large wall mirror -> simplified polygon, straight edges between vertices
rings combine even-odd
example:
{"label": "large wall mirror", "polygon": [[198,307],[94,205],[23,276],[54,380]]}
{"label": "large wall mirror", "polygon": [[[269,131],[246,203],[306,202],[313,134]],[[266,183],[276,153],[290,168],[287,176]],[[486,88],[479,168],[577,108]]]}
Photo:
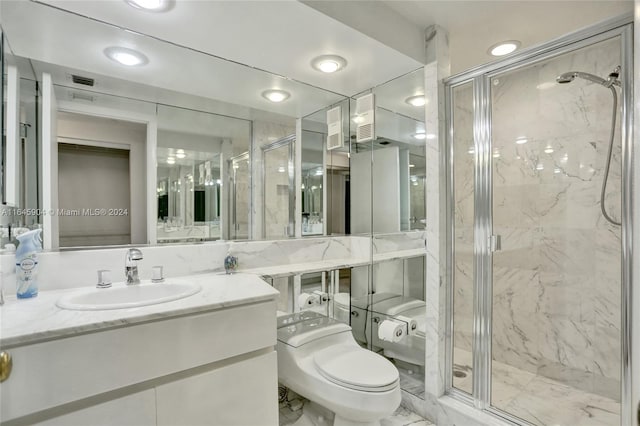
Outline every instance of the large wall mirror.
{"label": "large wall mirror", "polygon": [[[327,235],[325,171],[329,162],[325,153],[326,113],[317,113],[345,101],[344,96],[94,20],[39,2],[2,2],[0,13],[7,67],[3,75],[15,92],[21,119],[17,125],[24,144],[14,205],[22,214],[11,218],[11,231],[2,233],[2,246],[24,228],[43,227],[46,249],[132,244],[167,243],[238,239],[261,239]],[[291,136],[293,168],[278,164],[271,168],[267,146]],[[263,192],[274,190],[291,209],[285,224],[270,224],[273,198]],[[289,97],[280,103],[274,96]],[[52,45],[66,47],[51,50]],[[286,175],[287,183],[279,182]]]}
{"label": "large wall mirror", "polygon": [[[426,261],[424,250],[426,239],[425,185],[426,171],[426,140],[435,137],[425,125],[425,106],[424,71],[420,69],[386,83],[358,96],[373,95],[375,100],[375,138],[362,143],[352,143],[350,170],[351,209],[350,213],[352,234],[371,236],[372,264],[352,269],[349,277],[351,310],[357,314],[350,319],[355,338],[363,345],[385,356],[393,362],[399,370],[402,389],[424,399],[424,386],[426,293],[425,289]],[[388,325],[402,328],[402,337],[381,335],[379,328]],[[358,105],[352,107],[352,122],[358,122]],[[403,251],[403,256],[394,258],[393,251]],[[357,132],[352,133],[352,140],[357,139]]]}

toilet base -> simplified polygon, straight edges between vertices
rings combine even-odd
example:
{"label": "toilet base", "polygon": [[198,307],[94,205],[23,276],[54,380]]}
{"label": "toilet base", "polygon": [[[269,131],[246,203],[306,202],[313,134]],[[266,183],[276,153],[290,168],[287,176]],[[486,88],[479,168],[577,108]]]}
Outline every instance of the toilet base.
{"label": "toilet base", "polygon": [[304,404],[302,416],[292,425],[295,426],[380,426],[380,422],[358,422],[340,417],[326,408],[312,401],[308,401]]}

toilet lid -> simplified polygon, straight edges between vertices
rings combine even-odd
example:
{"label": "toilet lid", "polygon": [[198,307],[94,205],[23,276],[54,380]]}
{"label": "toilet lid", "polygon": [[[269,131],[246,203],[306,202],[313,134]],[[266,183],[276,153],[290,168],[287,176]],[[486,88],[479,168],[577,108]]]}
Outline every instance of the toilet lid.
{"label": "toilet lid", "polygon": [[392,363],[383,357],[368,350],[357,347],[341,345],[335,345],[317,353],[314,357],[315,366],[322,376],[332,382],[344,387],[356,390],[371,392],[381,392],[391,390],[397,386],[399,377],[398,371]]}

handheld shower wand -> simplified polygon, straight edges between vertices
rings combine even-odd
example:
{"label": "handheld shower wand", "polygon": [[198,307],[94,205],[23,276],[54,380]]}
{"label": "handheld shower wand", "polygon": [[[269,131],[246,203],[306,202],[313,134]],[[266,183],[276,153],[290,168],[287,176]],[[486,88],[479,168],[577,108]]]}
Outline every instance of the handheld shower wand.
{"label": "handheld shower wand", "polygon": [[617,66],[609,75],[607,79],[585,72],[575,71],[564,73],[557,77],[556,81],[561,84],[566,84],[571,82],[578,78],[590,81],[601,85],[610,89],[613,97],[613,103],[611,127],[610,134],[608,151],[603,182],[601,189],[600,205],[602,213],[606,220],[612,224],[620,226],[621,222],[616,221],[606,212],[605,201],[606,189],[609,173],[612,156],[612,151],[615,134],[615,129],[618,95],[615,86],[622,87],[619,77],[621,67]]}

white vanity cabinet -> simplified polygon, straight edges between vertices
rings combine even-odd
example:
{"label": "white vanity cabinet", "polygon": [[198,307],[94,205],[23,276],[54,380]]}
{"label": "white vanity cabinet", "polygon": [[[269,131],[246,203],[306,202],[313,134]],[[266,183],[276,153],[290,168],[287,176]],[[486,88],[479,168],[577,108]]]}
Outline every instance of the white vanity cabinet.
{"label": "white vanity cabinet", "polygon": [[0,385],[0,420],[3,425],[33,424],[54,425],[225,425],[278,425],[276,338],[276,303],[270,298],[208,310],[163,318],[158,314],[144,322],[11,347],[2,347],[13,357],[13,369],[9,378]]}

